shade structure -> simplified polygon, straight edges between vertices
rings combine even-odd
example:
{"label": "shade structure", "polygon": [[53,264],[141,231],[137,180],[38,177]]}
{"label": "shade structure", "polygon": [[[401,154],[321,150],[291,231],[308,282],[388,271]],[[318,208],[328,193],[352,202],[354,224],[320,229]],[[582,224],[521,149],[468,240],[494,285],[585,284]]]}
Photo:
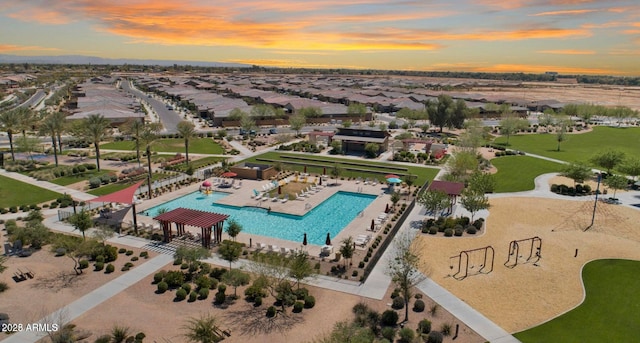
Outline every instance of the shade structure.
{"label": "shade structure", "polygon": [[229,171],[227,172],[226,172],[220,175],[223,177],[227,177],[232,178],[237,176],[237,173]]}
{"label": "shade structure", "polygon": [[387,179],[392,178],[401,178],[397,175],[393,174],[389,174],[385,175],[386,180]]}
{"label": "shade structure", "polygon": [[209,180],[205,180],[202,184],[203,187],[211,187],[212,184],[211,183]]}
{"label": "shade structure", "polygon": [[171,223],[175,223],[177,227],[179,236],[185,233],[185,225],[193,226],[201,228],[202,234],[202,246],[209,249],[213,233],[215,242],[222,242],[223,223],[229,215],[183,208],[177,208],[161,214],[153,218],[161,223],[165,238],[165,242],[170,242],[172,234]]}
{"label": "shade structure", "polygon": [[325,241],[325,245],[330,246],[331,244],[331,242],[330,233],[327,233],[327,236]]}
{"label": "shade structure", "polygon": [[89,200],[91,202],[110,202],[128,204],[130,205],[134,203],[133,199],[136,191],[144,181],[139,182],[134,184],[124,189]]}
{"label": "shade structure", "polygon": [[388,178],[385,180],[389,183],[401,183],[402,181],[401,179],[397,178]]}
{"label": "shade structure", "polygon": [[305,247],[308,243],[307,236],[307,233],[304,233],[303,241],[302,243]]}

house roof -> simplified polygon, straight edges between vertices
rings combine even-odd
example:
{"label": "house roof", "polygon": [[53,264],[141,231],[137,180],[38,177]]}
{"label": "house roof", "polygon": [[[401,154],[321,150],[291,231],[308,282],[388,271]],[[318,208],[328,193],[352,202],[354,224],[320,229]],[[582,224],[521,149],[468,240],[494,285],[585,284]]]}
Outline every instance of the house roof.
{"label": "house roof", "polygon": [[153,218],[155,220],[180,224],[203,228],[209,228],[220,222],[221,222],[227,219],[229,215],[215,213],[183,208],[177,208],[171,211],[163,213]]}
{"label": "house roof", "polygon": [[333,136],[334,141],[335,140],[349,141],[358,142],[369,142],[380,143],[384,143],[387,138],[388,137],[380,137],[382,138],[374,137],[355,136],[341,135],[337,134]]}
{"label": "house roof", "polygon": [[451,196],[452,195],[456,196],[460,195],[464,187],[463,183],[444,181],[435,180],[429,185],[428,190],[435,190],[442,191],[446,193]]}

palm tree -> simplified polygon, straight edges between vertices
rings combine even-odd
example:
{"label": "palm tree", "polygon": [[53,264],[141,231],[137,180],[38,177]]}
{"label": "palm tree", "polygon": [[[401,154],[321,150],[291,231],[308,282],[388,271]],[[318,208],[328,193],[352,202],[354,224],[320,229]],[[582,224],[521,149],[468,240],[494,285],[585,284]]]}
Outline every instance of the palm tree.
{"label": "palm tree", "polygon": [[188,342],[205,343],[215,343],[223,340],[221,333],[221,331],[217,325],[217,321],[216,317],[207,314],[197,318],[193,317],[189,319],[187,323],[183,328],[186,331],[184,335]]}
{"label": "palm tree", "polygon": [[54,158],[56,167],[58,166],[58,156],[57,145],[58,123],[56,123],[56,119],[54,115],[48,115],[43,121],[40,126],[40,135],[49,135],[51,139],[54,154]]}
{"label": "palm tree", "polygon": [[195,125],[190,121],[185,120],[177,124],[177,132],[183,137],[185,144],[185,152],[186,156],[187,166],[190,166],[189,153],[189,141],[196,136]]}
{"label": "palm tree", "polygon": [[3,125],[4,129],[7,133],[10,146],[11,157],[15,162],[13,139],[13,135],[18,129],[19,131],[20,123],[19,117],[17,112],[13,110],[9,110],[0,114],[0,123]]}
{"label": "palm tree", "polygon": [[100,142],[110,135],[110,122],[103,116],[99,114],[92,114],[83,120],[81,129],[82,133],[81,132],[82,136],[92,143],[93,143],[96,153],[96,160],[97,170],[100,171],[100,150],[99,146]]}
{"label": "palm tree", "polygon": [[134,139],[135,143],[136,155],[139,167],[141,165],[140,156],[140,135],[143,130],[145,125],[143,121],[134,118],[128,121],[121,127],[122,131],[130,135]]}
{"label": "palm tree", "polygon": [[[58,152],[62,154],[62,141],[61,137],[62,133],[66,131],[67,127],[66,114],[62,112],[55,112],[50,115],[53,126],[56,132],[57,139],[58,145]],[[55,145],[54,148],[55,150]]]}
{"label": "palm tree", "polygon": [[144,147],[147,159],[148,169],[148,173],[147,178],[149,198],[150,200],[152,197],[152,187],[151,180],[152,176],[151,155],[151,147],[159,138],[158,134],[161,129],[161,124],[157,123],[150,123],[145,125],[140,133],[139,140],[141,148]]}
{"label": "palm tree", "polygon": [[33,126],[34,122],[36,121],[36,117],[34,112],[30,108],[26,107],[18,107],[14,109],[17,114],[19,125],[19,129],[21,130],[23,137],[26,137],[26,131]]}

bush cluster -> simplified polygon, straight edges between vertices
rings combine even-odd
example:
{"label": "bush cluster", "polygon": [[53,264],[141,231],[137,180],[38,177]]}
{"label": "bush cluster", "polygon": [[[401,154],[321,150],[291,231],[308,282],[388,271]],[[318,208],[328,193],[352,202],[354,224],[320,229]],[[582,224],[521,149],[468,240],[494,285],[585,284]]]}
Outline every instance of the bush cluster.
{"label": "bush cluster", "polygon": [[552,184],[550,188],[551,192],[558,194],[572,196],[581,196],[588,195],[592,194],[592,188],[587,184],[583,185],[578,183],[575,187],[570,187],[566,185],[562,184],[558,185],[559,184]]}

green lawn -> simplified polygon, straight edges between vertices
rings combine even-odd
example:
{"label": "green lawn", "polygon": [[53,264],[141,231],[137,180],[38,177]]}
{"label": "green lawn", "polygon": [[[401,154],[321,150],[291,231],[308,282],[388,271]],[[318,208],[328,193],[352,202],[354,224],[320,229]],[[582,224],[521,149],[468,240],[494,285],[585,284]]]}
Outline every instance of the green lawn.
{"label": "green lawn", "polygon": [[495,175],[496,183],[495,193],[515,192],[533,190],[535,186],[534,179],[538,176],[542,174],[554,172],[559,172],[564,168],[562,164],[527,156],[521,156],[505,156],[496,158],[491,160],[492,164],[496,167],[498,171]]}
{"label": "green lawn", "polygon": [[88,180],[93,177],[99,176],[110,173],[115,173],[115,171],[102,169],[101,171],[94,170],[85,172],[81,175],[73,175],[61,177],[55,179],[50,181],[50,182],[58,185],[65,186],[79,182],[83,181]]}
{"label": "green lawn", "polygon": [[[94,189],[88,190],[86,193],[94,195],[99,196],[112,193],[126,188],[134,184],[136,182],[125,182],[123,183],[112,183],[105,185],[99,187]],[[167,174],[159,173],[152,173],[152,182],[167,177]],[[146,187],[146,182],[141,186],[142,187]],[[146,173],[144,180],[146,181]]]}
{"label": "green lawn", "polygon": [[[189,148],[189,153],[210,154],[222,154],[223,150],[221,146],[210,138],[197,138],[190,141]],[[159,152],[185,153],[184,140],[182,139],[159,139],[152,147],[152,151]],[[135,142],[131,141],[119,141],[102,144],[101,149],[133,151],[135,150]]]}
{"label": "green lawn", "polygon": [[[381,181],[384,181],[380,173],[387,174],[403,174],[393,169],[396,168],[408,168],[407,174],[418,175],[414,185],[422,185],[427,181],[431,181],[439,171],[438,169],[415,165],[415,166],[395,164],[362,159],[361,160],[347,159],[308,154],[294,154],[271,151],[243,161],[243,162],[264,163],[269,163],[273,164],[273,162],[258,161],[260,158],[264,159],[281,160],[284,169],[298,171],[302,172],[304,169],[303,160],[288,160],[282,156],[301,157],[307,159],[312,159],[315,161],[308,161],[309,164],[326,165],[326,173],[330,174],[330,168],[337,162],[339,166],[342,163],[356,163],[362,165],[350,165],[349,167],[367,170],[367,169],[378,172],[376,173],[359,172],[343,170],[341,177],[348,177],[377,178]],[[323,171],[323,167],[307,166],[307,173],[321,174]]]}
{"label": "green lawn", "polygon": [[513,335],[524,343],[549,342],[578,342],[582,343],[617,342],[637,342],[640,335],[640,283],[640,261],[604,259],[590,262],[586,264],[582,272],[586,293],[586,298],[580,306],[557,318],[534,328]]}
{"label": "green lawn", "polygon": [[16,206],[36,204],[49,201],[57,198],[61,196],[61,194],[42,188],[18,181],[4,176],[0,176],[0,207],[7,208],[12,206]]}
{"label": "green lawn", "polygon": [[[552,133],[548,134],[531,134],[511,136],[509,142],[509,148],[523,151],[565,161],[587,161],[595,154],[607,148],[612,148],[623,152],[628,156],[640,156],[640,128],[628,128],[594,127],[593,132],[578,134],[565,134],[565,140],[561,144],[561,151],[556,151],[557,147],[556,134]],[[506,137],[499,137],[495,141],[497,145],[506,143]]]}

